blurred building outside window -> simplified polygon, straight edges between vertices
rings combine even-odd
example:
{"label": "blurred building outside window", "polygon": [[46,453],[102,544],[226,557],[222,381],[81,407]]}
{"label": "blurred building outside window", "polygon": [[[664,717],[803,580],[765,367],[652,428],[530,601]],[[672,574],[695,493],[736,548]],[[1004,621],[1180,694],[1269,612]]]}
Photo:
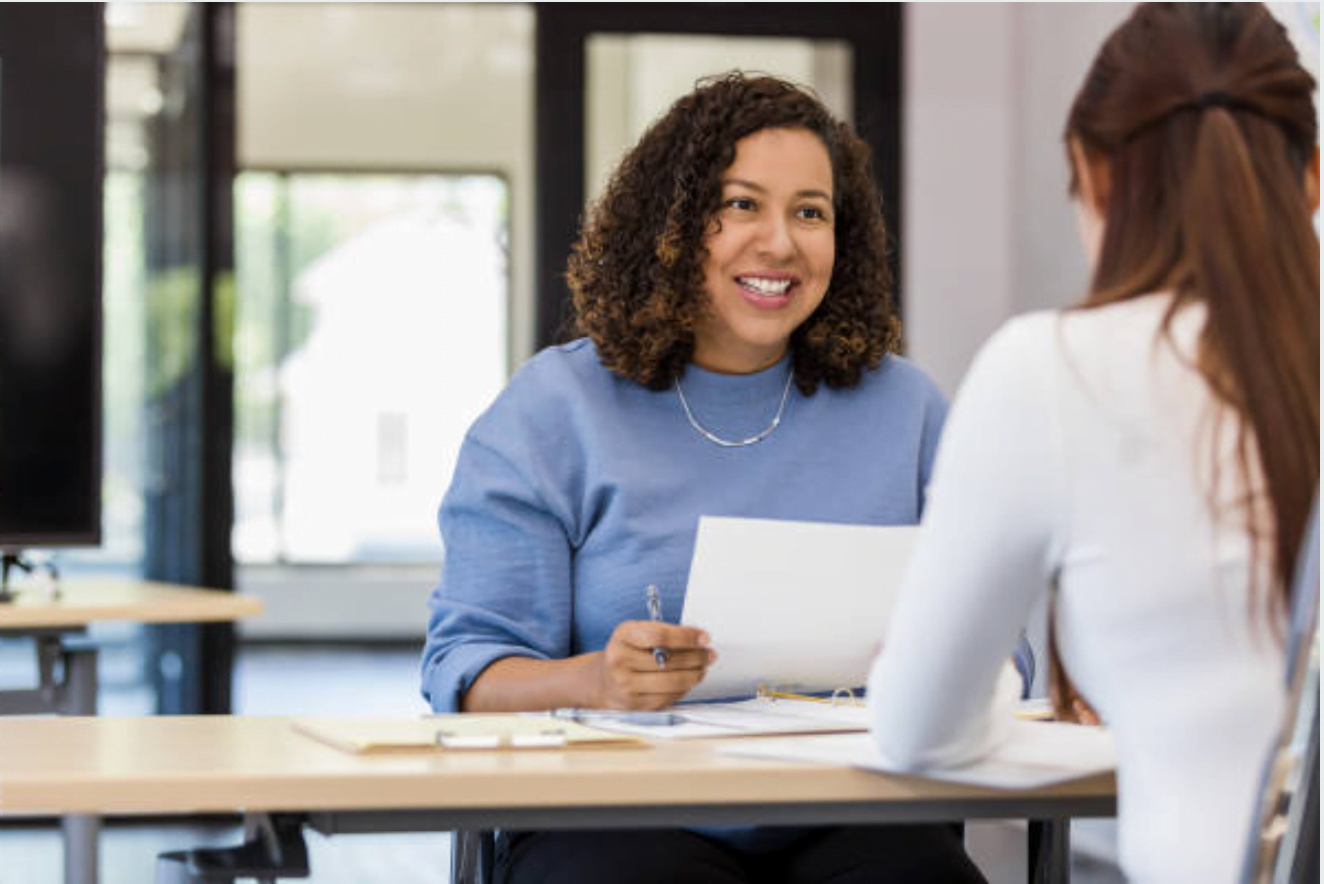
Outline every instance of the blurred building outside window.
{"label": "blurred building outside window", "polygon": [[508,188],[493,175],[345,174],[242,172],[236,185],[237,263],[235,489],[234,554],[240,564],[428,563],[439,559],[435,514],[464,432],[504,383],[508,274]]}

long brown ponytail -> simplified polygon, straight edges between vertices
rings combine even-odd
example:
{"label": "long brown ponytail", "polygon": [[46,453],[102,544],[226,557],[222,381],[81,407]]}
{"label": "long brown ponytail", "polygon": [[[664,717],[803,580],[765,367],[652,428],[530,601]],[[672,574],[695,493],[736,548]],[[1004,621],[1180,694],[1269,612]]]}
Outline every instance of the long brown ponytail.
{"label": "long brown ponytail", "polygon": [[1108,174],[1104,235],[1086,308],[1162,290],[1177,293],[1168,320],[1183,303],[1201,301],[1207,309],[1197,366],[1218,398],[1240,416],[1237,444],[1241,488],[1252,489],[1257,466],[1274,520],[1270,536],[1254,518],[1256,505],[1246,507],[1247,528],[1270,552],[1272,587],[1257,587],[1272,609],[1282,607],[1290,590],[1291,572],[1319,479],[1319,247],[1303,185],[1316,151],[1315,85],[1281,27],[1260,3],[1142,3],[1103,45],[1070,110],[1066,141],[1079,144],[1091,162],[1105,162]]}

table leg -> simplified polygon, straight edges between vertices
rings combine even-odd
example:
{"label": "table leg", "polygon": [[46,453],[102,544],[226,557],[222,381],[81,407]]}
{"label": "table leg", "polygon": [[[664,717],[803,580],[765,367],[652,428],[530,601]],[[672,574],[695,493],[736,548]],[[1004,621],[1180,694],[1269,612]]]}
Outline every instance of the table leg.
{"label": "table leg", "polygon": [[98,838],[100,827],[100,816],[80,814],[64,816],[61,821],[64,843],[65,884],[96,884],[98,877]]}
{"label": "table leg", "polygon": [[1028,876],[1030,884],[1066,884],[1070,875],[1070,818],[1031,819],[1028,824]]}
{"label": "table leg", "polygon": [[[100,816],[81,814],[62,817],[65,869],[65,884],[96,884],[99,878],[98,839],[100,828]],[[77,648],[64,650],[64,683],[59,712],[66,715],[95,715],[97,690],[97,657],[95,648]]]}

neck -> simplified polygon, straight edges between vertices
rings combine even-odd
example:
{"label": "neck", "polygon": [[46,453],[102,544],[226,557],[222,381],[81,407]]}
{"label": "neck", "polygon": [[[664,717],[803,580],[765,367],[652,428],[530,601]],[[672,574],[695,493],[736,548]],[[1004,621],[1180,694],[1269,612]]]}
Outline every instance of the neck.
{"label": "neck", "polygon": [[752,350],[738,353],[708,349],[697,346],[691,358],[693,364],[707,371],[722,374],[740,375],[758,373],[774,366],[786,355],[787,347],[783,345],[775,350]]}

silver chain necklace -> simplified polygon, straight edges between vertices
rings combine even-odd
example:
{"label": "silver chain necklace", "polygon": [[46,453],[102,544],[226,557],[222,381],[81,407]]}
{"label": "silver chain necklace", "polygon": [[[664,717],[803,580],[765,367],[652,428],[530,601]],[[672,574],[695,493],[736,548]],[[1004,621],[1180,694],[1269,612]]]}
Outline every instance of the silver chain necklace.
{"label": "silver chain necklace", "polygon": [[716,445],[727,448],[745,447],[760,442],[772,434],[780,424],[787,401],[793,377],[793,372],[789,372],[776,413],[769,425],[758,433],[742,440],[729,440],[716,435],[698,423],[692,412],[677,378],[674,382],[682,407],[690,425],[703,437]]}

